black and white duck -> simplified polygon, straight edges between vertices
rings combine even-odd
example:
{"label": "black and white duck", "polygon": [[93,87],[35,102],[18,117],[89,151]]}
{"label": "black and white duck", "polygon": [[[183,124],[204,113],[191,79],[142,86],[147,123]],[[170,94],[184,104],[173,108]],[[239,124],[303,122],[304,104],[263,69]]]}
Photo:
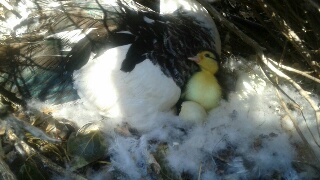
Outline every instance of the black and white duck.
{"label": "black and white duck", "polygon": [[12,29],[6,29],[14,38],[7,38],[2,47],[6,49],[0,68],[1,93],[10,95],[11,99],[21,103],[28,99],[35,99],[52,103],[62,103],[80,99],[89,106],[104,115],[112,117],[124,117],[131,116],[140,112],[168,111],[176,104],[180,97],[182,91],[194,73],[201,71],[201,65],[187,59],[196,55],[204,49],[209,49],[216,56],[220,56],[220,39],[215,25],[209,14],[198,2],[191,0],[184,0],[174,1],[162,0],[150,6],[141,1],[120,0],[109,2],[100,3],[94,0],[82,2],[70,0],[62,1],[35,1],[29,0],[27,16],[18,18],[19,11],[11,14],[21,21]]}

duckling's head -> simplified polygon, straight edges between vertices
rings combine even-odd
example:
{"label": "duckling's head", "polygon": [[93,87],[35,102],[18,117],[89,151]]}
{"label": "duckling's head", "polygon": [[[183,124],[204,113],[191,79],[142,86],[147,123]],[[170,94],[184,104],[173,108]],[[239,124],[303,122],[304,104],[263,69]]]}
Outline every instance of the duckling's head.
{"label": "duckling's head", "polygon": [[202,51],[197,54],[197,55],[193,57],[189,57],[188,59],[195,62],[200,66],[201,70],[204,70],[209,72],[213,74],[214,74],[218,71],[219,67],[219,65],[217,61],[219,57],[217,56],[219,55],[212,53],[214,52],[209,51],[205,50],[207,51]]}

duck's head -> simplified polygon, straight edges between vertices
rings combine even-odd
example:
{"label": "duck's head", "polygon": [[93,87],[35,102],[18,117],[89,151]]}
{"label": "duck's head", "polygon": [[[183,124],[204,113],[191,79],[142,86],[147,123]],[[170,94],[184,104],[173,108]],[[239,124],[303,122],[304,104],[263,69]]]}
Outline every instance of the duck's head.
{"label": "duck's head", "polygon": [[215,74],[218,70],[219,69],[218,58],[219,58],[218,55],[210,51],[205,50],[207,51],[202,51],[197,54],[197,55],[193,57],[189,57],[188,59],[195,62],[200,66],[201,70],[204,70],[209,72],[213,74]]}

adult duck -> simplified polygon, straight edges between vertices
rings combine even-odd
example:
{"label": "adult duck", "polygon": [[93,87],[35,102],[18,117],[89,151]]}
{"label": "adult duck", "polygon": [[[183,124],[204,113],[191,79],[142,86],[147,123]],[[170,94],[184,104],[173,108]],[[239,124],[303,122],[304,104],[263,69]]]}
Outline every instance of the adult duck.
{"label": "adult duck", "polygon": [[140,112],[165,111],[173,107],[180,97],[181,92],[191,75],[200,70],[199,66],[195,62],[188,61],[188,57],[194,56],[202,49],[212,49],[216,54],[220,55],[220,39],[215,25],[208,13],[198,2],[190,0],[168,1],[163,0],[148,6],[133,1],[125,0],[103,3],[94,0],[82,3],[71,1],[38,2],[34,1],[32,6],[37,9],[31,13],[14,28],[14,32],[26,31],[20,35],[20,42],[13,44],[14,40],[10,40],[6,45],[7,51],[5,64],[0,65],[0,70],[2,75],[0,80],[2,93],[9,93],[12,100],[38,99],[42,101],[49,101],[55,103],[62,103],[81,98],[87,105],[105,115],[113,117],[134,115]]}

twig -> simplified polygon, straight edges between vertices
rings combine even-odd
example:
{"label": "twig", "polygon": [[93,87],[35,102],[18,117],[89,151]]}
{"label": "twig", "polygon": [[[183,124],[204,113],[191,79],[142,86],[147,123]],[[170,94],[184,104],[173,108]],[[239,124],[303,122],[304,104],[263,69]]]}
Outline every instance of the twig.
{"label": "twig", "polygon": [[303,42],[299,36],[294,31],[285,20],[281,18],[277,13],[276,15],[276,10],[268,4],[263,0],[258,0],[259,3],[261,7],[274,23],[276,25],[282,30],[282,33],[297,50],[301,55],[305,61],[309,64],[309,66],[313,68],[318,75],[320,74],[320,70],[312,59],[311,51],[303,44]]}
{"label": "twig", "polygon": [[[299,91],[300,95],[304,97],[309,103],[314,110],[317,124],[317,129],[320,136],[320,113],[319,109],[316,104],[310,97],[307,92],[303,90],[299,84],[298,84],[288,76],[281,71],[275,67],[271,63],[265,56],[263,52],[264,48],[262,47],[255,41],[245,34],[240,30],[232,23],[230,22],[226,19],[216,10],[211,6],[209,4],[202,0],[198,0],[207,10],[213,17],[224,25],[231,31],[237,35],[246,43],[252,47],[256,52],[259,58],[258,57],[259,62],[263,63],[264,64],[272,71],[277,75],[282,78],[286,79],[288,81]],[[302,53],[308,61],[306,61],[312,65],[312,63],[309,58],[310,58],[310,54],[308,50],[303,47],[305,46],[301,47],[303,49],[301,50],[306,50]],[[291,33],[291,29],[287,26],[286,25],[286,30]],[[298,42],[294,40],[291,37],[291,42],[295,43],[299,43]],[[263,3],[263,0],[259,0],[260,3]],[[282,22],[285,22],[281,19],[278,19]],[[302,139],[305,136],[301,136]],[[317,160],[319,162],[318,157]],[[294,33],[293,30],[292,33]],[[298,46],[296,48],[300,47]],[[309,150],[312,151],[312,149]]]}
{"label": "twig", "polygon": [[71,178],[72,179],[82,180],[86,180],[87,179],[79,175],[68,171],[54,163],[51,160],[44,156],[40,154],[34,149],[19,138],[17,136],[10,127],[7,131],[9,139],[15,142],[18,146],[22,148],[26,154],[27,155],[30,157],[30,156],[34,156],[38,158],[44,165],[60,174]]}
{"label": "twig", "polygon": [[[223,17],[220,13],[207,3],[202,0],[198,0],[208,11],[212,16],[224,25],[230,30],[240,37],[242,40],[253,48],[254,48],[259,58],[260,62],[261,62],[266,65],[271,70],[279,76],[285,79],[291,83],[299,92],[309,103],[313,109],[314,109],[318,128],[318,132],[320,136],[320,113],[319,109],[316,104],[310,97],[307,92],[302,89],[299,84],[298,84],[294,81],[288,76],[273,66],[265,57],[263,53],[264,48],[262,47],[256,42],[248,36],[245,34],[232,23]],[[261,1],[263,0],[258,0]]]}
{"label": "twig", "polygon": [[306,119],[302,110],[302,109],[299,108],[301,114],[305,123],[307,128],[313,139],[316,145],[320,148],[320,145],[316,139],[308,124],[307,119]]}
{"label": "twig", "polygon": [[14,14],[19,18],[22,18],[22,16],[16,11],[14,7],[12,7],[9,3],[4,0],[0,0],[0,4],[2,4],[6,9],[10,11]]}
{"label": "twig", "polygon": [[31,133],[32,135],[41,139],[44,140],[54,143],[58,143],[62,141],[61,140],[53,138],[49,136],[41,130],[27,123],[22,120],[18,120],[18,119],[11,115],[6,119],[8,119],[8,123],[9,122],[13,125],[15,125],[22,129],[26,130],[26,131]]}
{"label": "twig", "polygon": [[26,104],[26,102],[16,97],[16,94],[13,93],[5,89],[4,87],[0,86],[0,96],[2,96],[9,100],[11,102],[18,105],[25,106]]}
{"label": "twig", "polygon": [[8,166],[2,158],[0,156],[0,179],[3,180],[16,180],[16,177],[15,176]]}
{"label": "twig", "polygon": [[198,173],[198,177],[197,180],[201,180],[201,175],[202,167],[202,163],[201,161]]}
{"label": "twig", "polygon": [[[297,132],[303,141],[304,143],[308,148],[307,148],[312,155],[314,159],[315,158],[317,162],[319,162],[319,160],[313,149],[303,134],[300,128],[299,127],[298,122],[293,116],[287,106],[280,94],[278,90],[276,88],[276,92],[278,97],[280,101],[281,106],[282,106],[291,120]],[[315,163],[315,165],[318,164],[318,163]]]}
{"label": "twig", "polygon": [[259,57],[261,58],[261,59],[264,64],[268,66],[267,67],[280,77],[287,80],[288,81],[299,91],[300,95],[304,97],[309,103],[314,110],[315,111],[315,115],[317,124],[317,129],[320,136],[320,112],[319,108],[315,102],[311,99],[307,91],[303,90],[300,85],[293,80],[288,76],[281,71],[279,70],[270,63],[270,58],[268,59],[263,55]]}
{"label": "twig", "polygon": [[285,41],[285,42],[282,53],[280,59],[279,63],[277,64],[282,64],[282,63],[284,59],[285,53],[287,49],[288,41]]}
{"label": "twig", "polygon": [[287,66],[280,64],[276,62],[271,59],[267,59],[275,65],[279,67],[288,71],[296,73],[301,75],[314,81],[318,83],[320,83],[320,79],[317,78],[310,75],[306,72],[301,71]]}
{"label": "twig", "polygon": [[[214,8],[207,3],[202,0],[198,0],[207,10],[212,16],[224,25],[231,31],[237,35],[246,43],[254,49],[260,58],[257,60],[261,60],[259,61],[264,64],[266,62],[263,62],[261,57],[264,56],[263,52],[265,49],[265,48],[261,46],[255,41],[244,33],[239,29],[232,23],[225,18]],[[278,89],[285,94],[286,93],[282,91],[278,85],[274,83],[269,79]],[[288,95],[286,96],[291,99]],[[296,103],[294,100],[292,101]]]}
{"label": "twig", "polygon": [[308,2],[315,8],[320,12],[320,8],[319,4],[318,4],[312,0],[306,0],[304,1]]}
{"label": "twig", "polygon": [[246,43],[255,49],[255,51],[259,53],[259,54],[262,53],[265,48],[261,47],[258,43],[245,34],[240,30],[232,23],[230,22],[225,18],[214,8],[209,4],[203,0],[197,0],[201,5],[205,7],[205,8],[213,17],[213,18],[221,23],[238,36]]}
{"label": "twig", "polygon": [[320,167],[308,162],[302,161],[293,161],[293,163],[302,164],[309,166],[313,168],[319,173],[320,173]]}

